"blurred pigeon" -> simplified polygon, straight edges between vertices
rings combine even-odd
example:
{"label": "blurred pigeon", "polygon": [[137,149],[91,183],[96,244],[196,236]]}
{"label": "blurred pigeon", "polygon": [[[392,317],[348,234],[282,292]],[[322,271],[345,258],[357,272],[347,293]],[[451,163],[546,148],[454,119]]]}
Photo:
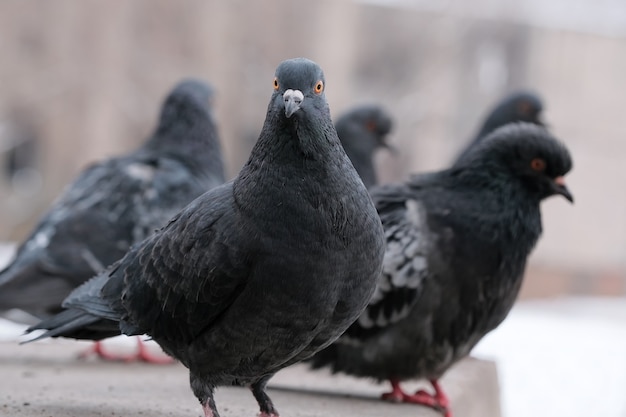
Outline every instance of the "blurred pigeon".
{"label": "blurred pigeon", "polygon": [[386,141],[386,136],[392,131],[392,117],[379,106],[373,105],[362,105],[354,108],[342,115],[335,124],[338,136],[347,154],[361,178],[367,188],[377,184],[377,177],[374,165],[373,154],[380,147],[392,148]]}
{"label": "blurred pigeon", "polygon": [[264,126],[248,161],[234,180],[201,196],[175,216],[166,227],[131,249],[127,255],[108,270],[73,292],[64,303],[67,310],[33,328],[50,329],[43,335],[95,339],[118,334],[149,334],[167,352],[189,368],[192,389],[202,405],[205,416],[218,417],[213,393],[216,386],[232,384],[250,385],[263,417],[274,417],[278,414],[265,391],[266,384],[273,374],[284,367],[309,357],[332,342],[356,320],[369,301],[381,271],[384,248],[383,229],[369,195],[341,146],[332,123],[324,92],[324,76],[318,65],[303,57],[282,62],[278,68]]}
{"label": "blurred pigeon", "polygon": [[[382,275],[372,299],[363,314],[335,343],[312,358],[312,367],[329,366],[333,371],[391,381],[392,392],[384,395],[385,399],[421,404],[441,409],[449,416],[448,401],[437,381],[455,363],[466,356],[484,335],[499,325],[511,309],[521,285],[527,259],[542,231],[540,201],[557,193],[572,202],[573,198],[565,185],[564,176],[573,166],[567,149],[543,128],[529,123],[517,123],[497,129],[447,170],[413,177],[405,183],[376,187],[370,191],[382,221],[387,243]],[[410,395],[401,390],[400,381],[414,378],[429,378],[435,390],[435,395],[423,391]]]}
{"label": "blurred pigeon", "polygon": [[492,109],[483,123],[480,129],[474,138],[457,159],[462,157],[466,153],[474,146],[496,129],[510,123],[517,122],[529,122],[541,126],[545,125],[541,117],[543,106],[542,100],[534,93],[527,91],[519,91],[510,94],[504,98]]}
{"label": "blurred pigeon", "polygon": [[[210,105],[213,89],[201,81],[188,79],[178,84],[165,100],[156,131],[139,149],[129,154],[94,164],[83,171],[74,182],[69,185],[36,226],[34,230],[18,250],[15,259],[0,274],[0,311],[17,308],[42,319],[61,310],[61,302],[75,288],[123,256],[132,244],[139,242],[165,224],[177,212],[204,192],[224,183],[224,171],[219,140]],[[151,359],[145,350],[140,350],[141,359]],[[108,357],[98,344],[95,351],[104,357]]]}

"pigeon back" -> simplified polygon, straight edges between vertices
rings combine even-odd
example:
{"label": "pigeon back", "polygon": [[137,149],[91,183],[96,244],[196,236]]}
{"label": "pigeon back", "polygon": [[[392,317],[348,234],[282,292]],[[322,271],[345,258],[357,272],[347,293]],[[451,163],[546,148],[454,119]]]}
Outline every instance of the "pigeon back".
{"label": "pigeon back", "polygon": [[185,80],[178,85],[165,100],[157,129],[141,148],[129,154],[97,163],[86,169],[71,183],[38,223],[32,233],[19,247],[15,259],[0,274],[0,311],[12,308],[20,308],[34,315],[42,317],[59,310],[62,301],[73,289],[122,256],[131,245],[142,240],[162,226],[181,208],[207,190],[224,182],[224,175],[218,136],[209,105],[211,90],[209,86],[194,80]]}

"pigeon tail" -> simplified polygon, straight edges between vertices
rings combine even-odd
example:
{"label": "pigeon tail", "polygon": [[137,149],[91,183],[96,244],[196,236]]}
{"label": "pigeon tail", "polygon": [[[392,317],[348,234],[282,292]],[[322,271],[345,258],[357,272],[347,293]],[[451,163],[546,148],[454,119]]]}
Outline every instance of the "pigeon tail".
{"label": "pigeon tail", "polygon": [[98,340],[119,335],[120,332],[118,323],[110,320],[104,320],[96,316],[79,309],[68,309],[37,324],[28,328],[25,333],[29,333],[35,330],[45,330],[47,331],[35,338],[22,343],[29,343],[38,340],[50,337],[68,337],[78,339]]}
{"label": "pigeon tail", "polygon": [[59,310],[59,307],[62,301],[73,288],[68,281],[62,277],[47,275],[44,280],[41,273],[34,267],[28,266],[24,267],[16,267],[12,264],[4,270],[0,272],[0,311],[6,311],[12,309],[21,309],[36,317],[44,317]]}

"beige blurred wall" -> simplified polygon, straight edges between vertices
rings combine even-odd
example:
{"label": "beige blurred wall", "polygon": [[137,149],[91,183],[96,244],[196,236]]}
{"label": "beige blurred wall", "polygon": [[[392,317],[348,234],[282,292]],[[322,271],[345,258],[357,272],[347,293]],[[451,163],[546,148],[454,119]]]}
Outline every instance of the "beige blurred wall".
{"label": "beige blurred wall", "polygon": [[0,0],[0,148],[17,111],[31,121],[41,140],[40,166],[43,173],[43,189],[32,195],[16,193],[8,182],[0,178],[0,239],[21,239],[53,198],[87,163],[132,149],[151,133],[162,99],[173,84],[187,75],[208,79],[218,89],[217,112],[230,176],[235,175],[248,153],[262,124],[276,64],[287,57],[306,56],[320,63],[326,72],[328,98],[334,115],[357,103],[380,102],[397,118],[392,141],[403,151],[397,156],[377,155],[383,181],[401,180],[408,172],[445,167],[474,133],[486,110],[508,91],[525,86],[541,93],[547,105],[545,117],[554,132],[569,145],[576,164],[568,180],[577,202],[573,207],[557,198],[544,202],[544,235],[532,257],[524,294],[531,296],[572,293],[626,294],[626,175],[621,167],[626,161],[626,127],[620,122],[626,108],[626,39],[573,30],[567,30],[440,9],[414,10],[334,0],[209,1],[123,0],[44,0],[25,2]]}

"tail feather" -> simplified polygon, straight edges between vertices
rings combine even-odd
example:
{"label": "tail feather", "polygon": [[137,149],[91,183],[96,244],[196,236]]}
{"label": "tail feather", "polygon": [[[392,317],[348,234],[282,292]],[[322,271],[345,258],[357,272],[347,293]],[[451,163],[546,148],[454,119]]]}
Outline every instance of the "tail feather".
{"label": "tail feather", "polygon": [[102,289],[109,282],[111,270],[118,264],[114,264],[108,269],[103,271],[75,289],[70,294],[63,302],[63,307],[72,310],[78,309],[83,311],[88,314],[99,317],[105,320],[117,322],[121,319],[120,314],[111,306],[109,302],[102,297]]}
{"label": "tail feather", "polygon": [[120,334],[119,323],[111,320],[107,320],[78,309],[69,309],[63,311],[56,315],[42,321],[36,325],[30,327],[26,330],[26,334],[36,330],[48,330],[39,336],[22,343],[29,343],[38,340],[50,337],[65,337],[77,339],[98,340],[119,335]]}
{"label": "tail feather", "polygon": [[35,265],[17,265],[13,264],[0,272],[0,311],[5,311],[16,308],[37,316],[45,316],[60,310],[62,300],[73,290],[72,284],[63,277],[51,275],[44,275]]}

